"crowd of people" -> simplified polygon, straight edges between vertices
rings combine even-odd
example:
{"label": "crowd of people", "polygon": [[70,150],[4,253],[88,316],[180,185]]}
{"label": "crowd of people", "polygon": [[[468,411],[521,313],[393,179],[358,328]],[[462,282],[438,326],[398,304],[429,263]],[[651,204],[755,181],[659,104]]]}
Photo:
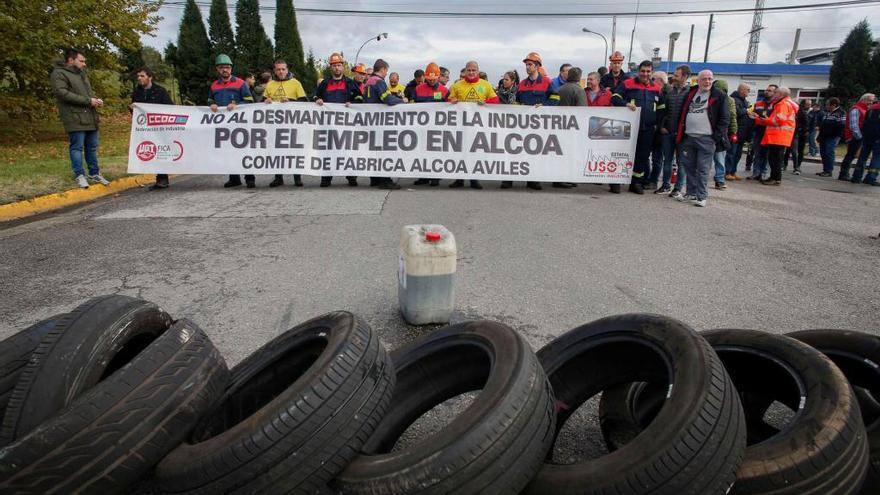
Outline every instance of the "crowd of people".
{"label": "crowd of people", "polygon": [[[371,68],[357,63],[346,76],[344,57],[334,52],[328,59],[331,75],[321,81],[310,99],[284,60],[275,60],[271,71],[260,75],[259,84],[253,74],[241,79],[233,74],[233,61],[223,53],[214,60],[218,78],[211,83],[208,103],[214,113],[222,107],[233,110],[238,104],[307,101],[350,104],[369,103],[390,105],[430,102],[567,106],[618,106],[641,111],[629,191],[641,195],[647,190],[699,206],[707,206],[710,181],[718,191],[726,189],[728,181],[739,181],[738,166],[745,154],[746,179],[778,187],[790,161],[795,175],[800,173],[805,154],[822,156],[823,170],[818,175],[831,178],[836,159],[835,150],[842,139],[848,146],[837,178],[877,186],[880,169],[880,105],[873,94],[864,94],[848,112],[842,109],[838,98],[829,98],[823,107],[810,101],[795,102],[788,88],[769,84],[753,105],[747,99],[753,88],[741,83],[730,95],[725,80],[716,80],[711,70],[700,71],[694,78],[688,65],[679,65],[672,74],[654,70],[652,61],[642,61],[632,75],[623,70],[623,54],[615,51],[609,58],[609,66],[587,74],[584,88],[582,69],[562,63],[555,78],[548,76],[539,53],[531,52],[522,61],[526,75],[521,80],[517,70],[507,71],[495,86],[474,60],[461,69],[458,79],[450,84],[450,70],[432,63],[414,73],[413,79],[404,86],[385,60],[377,59]],[[52,72],[52,84],[70,141],[71,163],[79,186],[88,187],[90,181],[105,183],[97,165],[97,108],[104,103],[93,94],[85,73],[85,57],[78,50],[68,49],[63,63]],[[150,68],[139,70],[132,103],[172,103],[167,91],[154,82]],[[384,189],[400,189],[391,177],[370,177],[370,185]],[[232,174],[223,186],[229,188],[243,185],[240,176]],[[160,174],[151,189],[168,188],[168,177]],[[416,179],[415,185],[439,186],[439,179]],[[244,185],[249,188],[257,186],[253,175],[244,175]],[[275,175],[269,187],[284,185],[283,175]],[[321,177],[320,187],[330,187],[333,177]],[[552,187],[569,188],[576,184],[555,181]],[[526,188],[543,189],[539,182],[526,182]],[[346,177],[349,186],[358,186],[357,176]],[[453,180],[451,188],[465,187],[464,180]],[[82,172],[83,149],[90,173]],[[481,182],[470,180],[470,188],[483,189]],[[513,188],[513,181],[502,181],[500,188]],[[609,191],[620,194],[621,185],[612,184]],[[294,175],[294,186],[302,186],[301,176]]]}

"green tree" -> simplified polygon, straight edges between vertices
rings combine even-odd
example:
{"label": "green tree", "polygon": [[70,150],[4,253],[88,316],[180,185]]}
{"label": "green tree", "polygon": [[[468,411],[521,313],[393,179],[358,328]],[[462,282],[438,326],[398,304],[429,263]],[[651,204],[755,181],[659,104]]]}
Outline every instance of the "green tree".
{"label": "green tree", "polygon": [[271,41],[268,37],[261,22],[259,11],[259,5],[257,0],[238,0],[236,6],[236,46],[239,60],[235,60],[236,67],[235,72],[242,75],[249,71],[258,74],[271,68],[273,60],[273,47]]}
{"label": "green tree", "polygon": [[194,0],[187,0],[180,26],[177,44],[173,54],[174,65],[182,100],[201,105],[206,104],[210,82],[214,76],[213,61],[211,54],[211,47],[201,14]]}
{"label": "green tree", "polygon": [[292,0],[276,0],[276,14],[274,30],[275,48],[275,57],[287,61],[290,69],[299,80],[305,85],[306,71],[307,67],[305,53],[297,25],[295,12]]}
{"label": "green tree", "polygon": [[875,69],[869,72],[872,74],[873,80],[870,87],[874,90],[872,92],[876,95],[880,95],[880,72],[875,68],[880,67],[880,58],[880,45],[874,50],[872,58],[871,67]]}
{"label": "green tree", "polygon": [[141,51],[141,57],[143,62],[143,66],[150,68],[154,73],[154,79],[159,82],[164,82],[170,80],[173,76],[173,70],[165,61],[161,53],[157,50],[151,47],[144,47]]}
{"label": "green tree", "polygon": [[235,62],[236,56],[236,51],[234,34],[232,28],[226,0],[212,0],[209,12],[208,22],[209,28],[209,35],[213,48],[213,53],[215,56],[222,53],[230,56]]}
{"label": "green tree", "polygon": [[[159,2],[144,2],[140,0],[78,0],[74,2],[67,0],[3,0],[0,12],[0,105],[6,113],[30,118],[49,113],[44,111],[54,103],[47,74],[53,61],[60,61],[62,47],[76,47],[86,55],[89,71],[105,70],[118,71],[120,67],[118,50],[137,50],[141,37],[152,32],[159,19],[156,13],[159,7]],[[97,95],[112,103],[115,96],[113,84],[105,84],[106,78],[91,81]]]}
{"label": "green tree", "polygon": [[301,84],[308,95],[314,95],[317,88],[317,82],[320,72],[317,61],[311,49],[310,48],[304,69],[299,77]]}
{"label": "green tree", "polygon": [[872,86],[873,71],[877,69],[871,67],[871,57],[873,46],[873,37],[869,26],[866,20],[862,20],[852,29],[836,54],[830,71],[828,96],[835,96],[848,103],[854,101]]}
{"label": "green tree", "polygon": [[119,60],[121,68],[120,75],[120,79],[124,86],[132,86],[136,81],[136,71],[145,64],[142,55],[143,47],[139,45],[134,49],[128,49],[122,48],[119,52]]}

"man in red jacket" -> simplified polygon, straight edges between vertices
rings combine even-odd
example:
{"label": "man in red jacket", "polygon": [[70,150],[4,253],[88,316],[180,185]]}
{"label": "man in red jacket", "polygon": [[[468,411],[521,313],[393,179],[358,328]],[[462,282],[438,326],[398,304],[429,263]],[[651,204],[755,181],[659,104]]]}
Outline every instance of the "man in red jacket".
{"label": "man in red jacket", "polygon": [[587,81],[587,86],[585,89],[587,106],[611,106],[611,92],[606,88],[602,88],[599,83],[600,79],[598,72],[592,72],[588,74]]}
{"label": "man in red jacket", "polygon": [[[850,180],[849,173],[849,168],[858,155],[862,144],[863,137],[861,132],[864,122],[868,107],[874,103],[875,95],[870,93],[866,93],[860,97],[859,101],[850,109],[847,115],[846,123],[844,133],[844,139],[847,144],[847,152],[842,162],[838,178],[840,180]],[[861,181],[860,177],[854,182]]]}

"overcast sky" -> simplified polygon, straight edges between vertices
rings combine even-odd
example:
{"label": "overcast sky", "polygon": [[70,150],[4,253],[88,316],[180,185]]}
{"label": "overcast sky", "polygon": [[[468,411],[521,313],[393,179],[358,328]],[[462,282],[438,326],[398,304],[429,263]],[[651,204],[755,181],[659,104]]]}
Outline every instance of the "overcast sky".
{"label": "overcast sky", "polygon": [[[370,36],[383,32],[389,33],[388,39],[368,43],[361,52],[359,61],[370,63],[379,57],[384,58],[406,83],[414,70],[434,61],[456,73],[468,59],[476,59],[494,84],[504,71],[515,68],[523,73],[522,59],[528,52],[537,51],[542,57],[549,73],[554,76],[560,63],[567,62],[591,71],[603,63],[605,44],[599,36],[583,33],[583,27],[600,32],[611,42],[611,18],[564,17],[554,18],[424,18],[333,16],[298,12],[297,19],[304,46],[312,49],[318,58],[326,59],[332,51],[342,51],[351,62],[359,46]],[[838,46],[855,23],[867,18],[876,37],[880,36],[880,8],[875,4],[867,7],[840,8],[800,12],[764,13],[758,63],[772,63],[784,60],[793,43],[796,28],[802,27],[800,49]],[[480,12],[532,12],[537,6],[543,12],[636,12],[636,2],[628,0],[598,0],[594,1],[558,0],[551,5],[522,0],[449,0],[435,4],[403,0],[367,1],[345,0],[334,2],[298,0],[293,3],[298,8],[330,8],[350,10]],[[651,57],[653,47],[659,47],[662,58],[666,60],[669,33],[679,31],[681,35],[675,47],[674,60],[687,60],[689,30],[694,23],[692,61],[702,61],[706,43],[709,15],[671,15],[663,17],[642,17],[637,20],[631,58],[636,61]],[[745,62],[752,21],[752,14],[716,15],[709,50],[709,62]],[[754,7],[754,0],[698,0],[676,1],[647,0],[640,3],[638,11],[727,9]],[[145,44],[161,49],[170,41],[176,42],[183,7],[167,5],[159,13],[163,17],[154,36],[143,39]],[[616,47],[626,56],[630,50],[630,38],[635,19],[618,17]],[[262,21],[269,37],[273,38],[275,0],[260,0]],[[830,0],[766,0],[766,7],[823,3]],[[227,0],[234,29],[234,0]],[[201,11],[207,23],[208,9],[206,5]]]}

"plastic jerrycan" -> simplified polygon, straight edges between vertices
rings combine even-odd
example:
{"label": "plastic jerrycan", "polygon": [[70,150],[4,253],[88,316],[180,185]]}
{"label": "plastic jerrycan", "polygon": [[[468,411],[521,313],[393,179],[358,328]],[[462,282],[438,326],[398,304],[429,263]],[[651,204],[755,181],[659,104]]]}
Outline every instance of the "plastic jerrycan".
{"label": "plastic jerrycan", "polygon": [[448,323],[454,306],[454,277],[456,269],[457,250],[454,235],[442,225],[409,225],[402,228],[400,242],[398,280],[399,306],[403,317],[409,324],[420,325],[435,323]]}

